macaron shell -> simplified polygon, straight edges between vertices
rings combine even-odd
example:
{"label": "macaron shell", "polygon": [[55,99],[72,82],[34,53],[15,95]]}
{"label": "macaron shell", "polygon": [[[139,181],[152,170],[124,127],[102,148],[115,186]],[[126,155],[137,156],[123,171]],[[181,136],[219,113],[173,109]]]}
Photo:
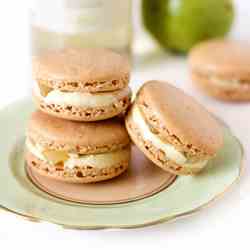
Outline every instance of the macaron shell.
{"label": "macaron shell", "polygon": [[193,72],[191,77],[194,84],[202,91],[212,97],[225,101],[241,102],[250,101],[250,84],[240,84],[237,86],[232,86],[229,82],[228,86],[223,86],[214,84],[209,78],[205,76],[201,76],[201,75],[194,72]]}
{"label": "macaron shell", "polygon": [[211,114],[191,97],[187,95],[181,90],[165,82],[151,81],[144,84],[137,96],[136,103],[141,111],[147,123],[157,132],[159,137],[164,141],[168,142],[178,147],[181,147],[184,152],[190,152],[194,155],[199,153],[212,156],[223,146],[223,133],[220,125]]}
{"label": "macaron shell", "polygon": [[28,123],[27,135],[31,140],[49,149],[56,150],[61,150],[84,154],[101,153],[114,151],[122,148],[130,143],[129,137],[124,125],[123,121],[117,118],[112,119],[100,122],[83,123],[60,119],[46,114],[40,111],[37,111],[32,114],[29,124]]}
{"label": "macaron shell", "polygon": [[128,85],[130,74],[130,65],[126,57],[124,57],[119,54],[107,49],[95,48],[89,48],[87,49],[65,49],[44,53],[34,58],[33,63],[33,72],[34,78],[42,84],[44,84],[50,87],[68,91],[80,91],[93,92],[112,91],[123,88]]}
{"label": "macaron shell", "polygon": [[191,50],[189,57],[189,63],[192,71],[202,74],[206,74],[224,78],[229,79],[250,80],[250,67],[249,69],[250,61],[250,43],[246,41],[222,40],[212,40],[203,42],[198,45]]}
{"label": "macaron shell", "polygon": [[40,160],[31,154],[32,153],[26,152],[26,161],[29,167],[30,167],[35,171],[41,175],[49,177],[55,180],[72,183],[93,183],[111,179],[118,176],[127,170],[129,166],[129,162],[122,162],[114,166],[110,166],[106,168],[101,170],[96,168],[89,169],[89,166],[79,168],[75,168],[71,170],[67,169],[61,169],[55,166],[52,166]]}
{"label": "macaron shell", "polygon": [[44,101],[42,97],[38,96],[33,92],[33,99],[38,109],[52,116],[64,119],[75,121],[82,121],[87,122],[100,121],[104,120],[109,119],[125,112],[129,106],[131,102],[131,97],[130,93],[125,96],[118,97],[116,102],[106,106],[99,106],[94,108],[90,107],[79,107],[68,105],[60,105],[51,103],[49,104]]}
{"label": "macaron shell", "polygon": [[149,141],[145,141],[133,121],[131,117],[130,112],[126,118],[126,127],[130,136],[132,140],[136,145],[147,157],[149,159],[159,167],[166,171],[176,175],[193,175],[198,173],[204,168],[186,168],[177,164],[169,159],[167,157],[163,152],[152,145]]}

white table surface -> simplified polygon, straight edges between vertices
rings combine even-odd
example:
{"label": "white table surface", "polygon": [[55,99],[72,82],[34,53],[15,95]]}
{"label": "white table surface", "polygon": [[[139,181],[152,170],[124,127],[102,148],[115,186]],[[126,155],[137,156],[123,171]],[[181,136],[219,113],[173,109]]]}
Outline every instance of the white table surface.
{"label": "white table surface", "polygon": [[[226,122],[241,141],[245,148],[245,169],[244,174],[239,184],[212,206],[190,217],[176,221],[142,229],[126,230],[84,231],[64,230],[48,223],[37,224],[22,220],[13,215],[0,211],[0,249],[15,249],[19,248],[34,249],[74,249],[78,248],[85,249],[126,249],[130,248],[149,249],[181,249],[188,248],[205,250],[215,248],[235,249],[241,246],[248,246],[249,242],[250,198],[250,176],[249,172],[250,158],[250,104],[232,104],[219,102],[202,95],[194,89],[190,82],[185,58],[181,57],[157,56],[142,63],[142,59],[136,59],[137,64],[131,82],[135,90],[144,81],[152,79],[160,79],[167,80],[186,90],[189,94],[194,96],[210,110],[220,117]],[[1,35],[0,58],[1,92],[0,108],[27,94],[30,85],[29,74],[29,47],[27,5],[26,1],[7,0],[0,3],[0,27]],[[250,39],[249,25],[250,21],[250,3],[245,0],[237,0],[239,14],[233,31],[232,36],[243,39]]]}

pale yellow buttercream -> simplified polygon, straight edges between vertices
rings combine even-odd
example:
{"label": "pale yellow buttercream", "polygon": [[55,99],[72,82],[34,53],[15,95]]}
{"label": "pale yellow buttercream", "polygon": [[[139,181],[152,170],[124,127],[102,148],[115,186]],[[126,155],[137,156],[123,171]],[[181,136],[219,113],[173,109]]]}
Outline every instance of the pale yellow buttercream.
{"label": "pale yellow buttercream", "polygon": [[[100,169],[115,166],[120,163],[128,161],[130,156],[130,152],[127,148],[116,151],[100,154],[83,155],[73,154],[68,154],[68,158],[64,163],[64,167],[71,169],[72,169],[76,166],[91,166],[91,167]],[[43,151],[42,147],[36,144],[34,144],[28,139],[27,138],[26,143],[27,149],[37,158],[50,164],[53,164],[44,156]]]}
{"label": "pale yellow buttercream", "polygon": [[59,90],[54,89],[49,92],[46,97],[42,96],[39,87],[37,83],[35,84],[35,93],[41,98],[42,98],[45,103],[50,104],[60,105],[67,106],[72,106],[86,108],[90,108],[103,107],[111,105],[116,102],[119,101],[119,98],[122,98],[130,94],[130,89],[127,87],[119,91],[114,95],[106,93],[104,94],[100,94],[94,93],[96,94],[81,92],[63,92]]}

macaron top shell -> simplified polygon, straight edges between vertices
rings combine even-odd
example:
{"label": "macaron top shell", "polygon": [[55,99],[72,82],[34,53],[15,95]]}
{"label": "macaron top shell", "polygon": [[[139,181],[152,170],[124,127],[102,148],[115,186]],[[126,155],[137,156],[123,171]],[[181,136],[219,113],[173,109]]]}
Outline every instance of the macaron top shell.
{"label": "macaron top shell", "polygon": [[227,79],[250,80],[250,43],[245,41],[225,40],[212,40],[203,42],[198,45],[191,50],[189,57],[189,62],[192,69],[194,71],[197,73],[210,75],[216,76]]}
{"label": "macaron top shell", "polygon": [[32,115],[28,126],[27,135],[29,139],[48,149],[55,150],[62,150],[74,153],[83,154],[102,153],[114,151],[118,150],[128,145],[130,141],[124,125],[121,120],[117,118],[99,122],[82,123],[78,122],[74,122],[53,117],[39,111],[35,111]]}
{"label": "macaron top shell", "polygon": [[[119,89],[127,86],[129,80],[130,70],[130,65],[126,57],[124,57],[119,54],[107,49],[97,48],[84,48],[82,49],[65,49],[46,52],[34,58],[33,63],[33,74],[35,79],[52,88],[57,88],[70,91],[85,91],[90,89],[94,92],[101,91],[110,91]],[[107,90],[104,86],[106,82],[111,83]],[[120,80],[121,84],[117,84]]]}
{"label": "macaron top shell", "polygon": [[151,81],[146,83],[145,83],[138,93],[136,102],[145,120],[149,125],[151,130],[156,134],[164,141],[168,142],[180,148],[185,152],[189,153],[191,151],[195,154],[214,155],[223,144],[223,133],[221,127],[211,114],[191,97],[187,95],[181,90],[165,82],[155,81]]}

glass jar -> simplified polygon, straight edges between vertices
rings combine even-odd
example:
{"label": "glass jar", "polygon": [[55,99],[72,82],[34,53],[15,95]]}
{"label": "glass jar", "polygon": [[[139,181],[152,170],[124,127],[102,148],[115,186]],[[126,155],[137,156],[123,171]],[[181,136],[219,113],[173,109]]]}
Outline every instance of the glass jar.
{"label": "glass jar", "polygon": [[68,47],[100,47],[109,48],[126,55],[130,55],[130,52],[132,40],[132,8],[131,4],[132,0],[51,0],[33,0],[34,4],[31,17],[32,33],[32,54],[35,55],[49,49],[56,49]]}

